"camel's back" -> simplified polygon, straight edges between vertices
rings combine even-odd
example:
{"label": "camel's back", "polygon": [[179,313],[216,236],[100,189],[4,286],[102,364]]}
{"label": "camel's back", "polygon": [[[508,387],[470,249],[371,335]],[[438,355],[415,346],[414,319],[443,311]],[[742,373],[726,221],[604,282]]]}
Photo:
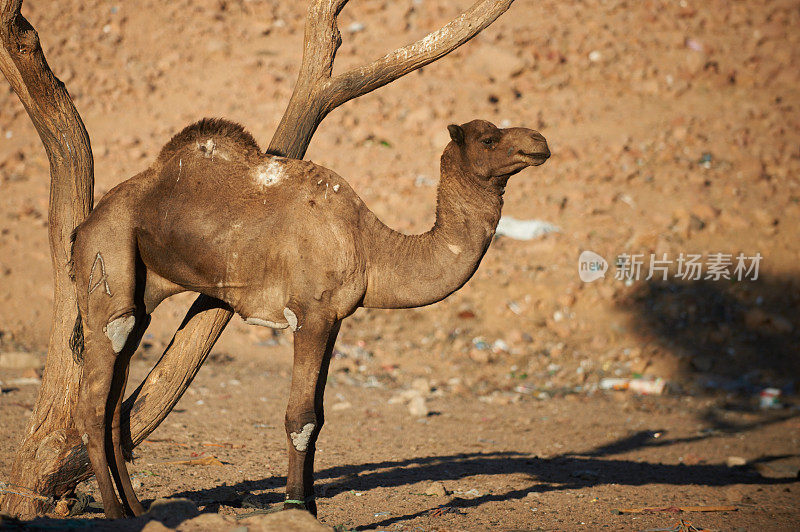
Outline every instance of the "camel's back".
{"label": "camel's back", "polygon": [[[327,276],[334,282],[340,282],[362,268],[357,250],[360,246],[358,229],[366,207],[345,181],[334,172],[309,162],[265,155],[250,149],[241,139],[221,137],[206,133],[185,135],[181,145],[168,144],[147,177],[140,202],[137,238],[145,265],[172,282],[225,300],[234,305],[256,284],[267,283],[275,293],[288,291],[287,282],[311,282],[288,272],[298,264],[308,265],[310,274]],[[244,307],[253,305],[242,301]]]}

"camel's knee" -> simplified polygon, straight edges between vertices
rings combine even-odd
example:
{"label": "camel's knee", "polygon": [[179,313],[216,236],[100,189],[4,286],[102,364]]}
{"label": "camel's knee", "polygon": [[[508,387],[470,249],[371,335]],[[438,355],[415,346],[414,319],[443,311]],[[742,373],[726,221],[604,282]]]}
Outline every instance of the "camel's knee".
{"label": "camel's knee", "polygon": [[285,424],[286,432],[294,447],[299,452],[305,452],[314,444],[324,421],[323,417],[313,412],[308,412],[298,415],[292,415],[287,413]]}
{"label": "camel's knee", "polygon": [[98,404],[89,404],[88,398],[84,396],[77,406],[74,418],[75,426],[79,434],[84,445],[89,445],[91,441],[93,445],[102,444],[104,440],[105,428],[105,400]]}
{"label": "camel's knee", "polygon": [[104,327],[104,332],[111,342],[112,348],[115,353],[120,353],[126,344],[130,335],[136,324],[136,316],[132,315],[122,316],[111,321]]}

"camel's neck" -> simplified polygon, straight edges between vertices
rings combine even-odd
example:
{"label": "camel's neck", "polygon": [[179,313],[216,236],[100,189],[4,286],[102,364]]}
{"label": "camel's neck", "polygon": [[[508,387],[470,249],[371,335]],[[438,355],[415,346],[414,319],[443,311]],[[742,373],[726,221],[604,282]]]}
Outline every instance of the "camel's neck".
{"label": "camel's neck", "polygon": [[467,175],[460,167],[454,146],[450,144],[441,158],[441,176],[438,190],[436,220],[433,228],[424,234],[407,236],[390,229],[373,216],[367,224],[368,285],[363,306],[375,308],[406,308],[423,306],[442,300],[465,284],[475,272],[493,236],[500,217],[502,194],[497,184]]}

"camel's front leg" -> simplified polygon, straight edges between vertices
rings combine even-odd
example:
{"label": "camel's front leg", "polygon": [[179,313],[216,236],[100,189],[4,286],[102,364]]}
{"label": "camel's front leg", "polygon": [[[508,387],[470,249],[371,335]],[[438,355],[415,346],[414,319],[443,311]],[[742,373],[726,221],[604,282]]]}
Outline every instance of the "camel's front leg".
{"label": "camel's front leg", "polygon": [[323,397],[331,355],[341,322],[316,316],[309,316],[300,323],[294,334],[294,360],[290,396],[285,419],[289,460],[285,508],[304,508],[316,516],[317,511],[314,496],[313,464],[317,437],[324,422],[323,405]]}

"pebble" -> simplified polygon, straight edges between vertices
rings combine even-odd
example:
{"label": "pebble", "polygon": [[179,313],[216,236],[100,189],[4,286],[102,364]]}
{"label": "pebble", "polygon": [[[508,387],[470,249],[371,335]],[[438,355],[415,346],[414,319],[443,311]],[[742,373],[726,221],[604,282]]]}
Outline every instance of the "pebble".
{"label": "pebble", "polygon": [[747,465],[747,460],[745,458],[737,456],[729,456],[726,461],[726,465],[729,467],[739,467]]}
{"label": "pebble", "polygon": [[420,395],[413,398],[409,401],[408,408],[410,414],[415,417],[424,417],[428,416],[430,412],[423,397]]}

